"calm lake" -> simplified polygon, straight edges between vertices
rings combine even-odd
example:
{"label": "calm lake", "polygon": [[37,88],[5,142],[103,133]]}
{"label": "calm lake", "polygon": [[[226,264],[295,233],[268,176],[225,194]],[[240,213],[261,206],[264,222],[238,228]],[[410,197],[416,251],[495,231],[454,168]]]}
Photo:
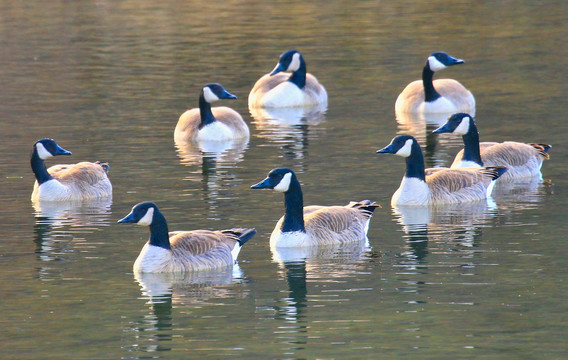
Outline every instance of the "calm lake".
{"label": "calm lake", "polygon": [[[564,1],[279,1],[24,1],[3,0],[0,6],[0,60],[1,202],[0,280],[1,358],[6,359],[406,359],[568,359],[567,214],[568,159],[566,143],[568,3]],[[449,165],[461,146],[461,137],[429,134],[443,119],[395,118],[395,98],[409,82],[419,79],[428,54],[442,50],[467,62],[434,75],[457,79],[476,95],[476,117],[481,141],[509,140],[552,144],[551,159],[542,166],[543,181],[498,184],[492,202],[431,211],[394,211],[389,199],[400,183],[405,166],[402,158],[375,154],[397,134],[411,133],[422,143],[428,167]],[[284,210],[282,194],[248,189],[280,165],[294,169],[303,187],[305,205],[343,205],[352,200],[372,199],[382,205],[371,220],[367,244],[300,255],[300,260],[269,250],[269,235]],[[132,266],[149,233],[144,227],[115,224],[139,201],[156,201],[173,230],[255,227],[259,233],[242,248],[237,268],[210,274],[134,276]],[[47,160],[48,167],[57,163],[108,160],[114,191],[113,200],[77,205],[32,204],[30,197],[34,180],[29,161],[33,143],[43,137],[53,137],[74,156]],[[329,91],[329,107],[312,112],[249,112],[246,98],[256,79],[273,69],[281,53],[291,48],[301,51],[309,69]],[[250,140],[211,155],[190,144],[174,144],[173,133],[180,113],[197,105],[200,89],[208,82],[219,82],[239,99],[220,103],[238,110],[250,127]]]}

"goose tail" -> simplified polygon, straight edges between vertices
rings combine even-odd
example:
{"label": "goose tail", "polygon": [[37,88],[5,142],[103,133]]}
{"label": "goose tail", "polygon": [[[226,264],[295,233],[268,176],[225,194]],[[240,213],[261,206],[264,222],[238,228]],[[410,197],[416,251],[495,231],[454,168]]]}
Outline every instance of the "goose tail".
{"label": "goose tail", "polygon": [[508,169],[506,167],[502,166],[495,166],[491,167],[486,167],[484,168],[484,172],[491,177],[492,180],[496,180],[505,173],[506,173]]}
{"label": "goose tail", "polygon": [[240,247],[241,246],[242,246],[256,234],[256,229],[254,228],[232,228],[234,229],[230,229],[224,230],[221,232],[231,234],[236,237]]}
{"label": "goose tail", "polygon": [[110,166],[108,162],[100,161],[96,161],[95,163],[102,167],[106,174],[107,173],[109,172]]}
{"label": "goose tail", "polygon": [[539,153],[540,155],[546,159],[549,159],[550,157],[548,153],[548,152],[552,146],[548,144],[543,144],[531,143],[530,145],[536,149]]}
{"label": "goose tail", "polygon": [[373,213],[376,208],[381,208],[381,205],[378,204],[369,200],[361,200],[363,201],[355,202],[350,202],[348,206],[349,207],[357,209],[366,215],[370,217],[371,217]]}

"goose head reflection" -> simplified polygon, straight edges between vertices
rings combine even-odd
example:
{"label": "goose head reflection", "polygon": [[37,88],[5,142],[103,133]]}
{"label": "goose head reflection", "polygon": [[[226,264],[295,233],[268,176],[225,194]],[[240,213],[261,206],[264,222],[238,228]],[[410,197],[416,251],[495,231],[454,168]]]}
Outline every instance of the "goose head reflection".
{"label": "goose head reflection", "polygon": [[286,159],[303,159],[308,148],[310,140],[316,139],[324,129],[315,127],[324,121],[327,105],[320,105],[311,107],[271,108],[248,108],[254,120],[253,123],[259,132],[258,137],[267,139],[273,144],[281,148]]}
{"label": "goose head reflection", "polygon": [[[36,253],[41,261],[46,261],[59,260],[61,256],[70,254],[69,251],[61,252],[63,248],[69,249],[68,244],[70,240],[79,240],[85,233],[99,231],[103,228],[109,225],[112,199],[107,198],[88,201],[76,202],[33,202],[32,205],[35,213],[34,240],[36,244]],[[79,241],[75,241],[73,246],[77,247],[84,243]]]}
{"label": "goose head reflection", "polygon": [[209,218],[218,218],[219,214],[215,213],[216,205],[220,198],[227,199],[237,198],[233,190],[239,181],[238,177],[234,171],[238,163],[243,161],[245,152],[248,147],[248,137],[247,139],[224,141],[176,141],[175,145],[181,164],[187,166],[190,170],[187,177],[184,180],[201,183],[203,197],[206,202],[210,204],[209,210],[214,212],[209,214]]}

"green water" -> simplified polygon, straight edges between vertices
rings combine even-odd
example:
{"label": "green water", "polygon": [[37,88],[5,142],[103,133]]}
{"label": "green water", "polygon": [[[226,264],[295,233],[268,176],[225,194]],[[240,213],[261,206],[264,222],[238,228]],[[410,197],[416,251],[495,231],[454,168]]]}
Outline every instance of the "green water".
{"label": "green water", "polygon": [[[566,152],[566,71],[567,5],[562,1],[532,2],[290,1],[158,2],[144,1],[4,1],[0,5],[0,57],[1,209],[0,274],[2,359],[141,359],[146,358],[341,359],[563,359],[568,357],[568,290],[566,284],[566,215],[568,162]],[[394,100],[408,82],[418,79],[428,53],[441,49],[467,62],[435,76],[456,78],[473,92],[477,102],[476,115],[482,141],[511,140],[552,144],[551,158],[542,168],[544,182],[497,187],[493,205],[480,204],[428,214],[394,213],[388,204],[405,170],[402,158],[374,154],[398,133],[412,132],[425,145],[428,166],[449,164],[461,143],[453,136],[428,136],[434,125],[394,118]],[[268,236],[283,211],[282,194],[248,189],[278,165],[294,168],[303,186],[305,204],[337,205],[368,198],[383,204],[370,223],[369,243],[335,252],[312,253],[306,261],[284,262],[269,249]],[[136,202],[154,200],[166,216],[171,230],[219,229],[237,226],[256,227],[259,233],[241,250],[238,269],[205,276],[134,276],[131,265],[149,235],[142,227],[115,224]],[[64,161],[108,160],[114,191],[113,201],[78,207],[67,206],[34,208],[29,199],[34,179],[28,163],[32,144],[41,137],[53,137],[74,155]],[[281,124],[249,114],[246,98],[256,79],[273,69],[281,52],[296,47],[330,95],[328,109],[303,121]],[[202,85],[219,81],[240,100],[225,103],[241,113],[251,128],[251,139],[224,156],[204,159],[194,147],[175,147],[173,133],[179,114],[195,105]]]}

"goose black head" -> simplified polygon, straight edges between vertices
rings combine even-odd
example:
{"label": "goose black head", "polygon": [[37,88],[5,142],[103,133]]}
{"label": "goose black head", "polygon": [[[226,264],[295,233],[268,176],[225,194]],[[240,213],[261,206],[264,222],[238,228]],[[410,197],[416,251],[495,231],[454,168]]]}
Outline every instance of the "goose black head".
{"label": "goose black head", "polygon": [[210,83],[205,85],[202,91],[204,100],[210,103],[223,99],[238,99],[234,94],[228,92],[221,84],[215,83]]}
{"label": "goose black head", "polygon": [[155,212],[159,211],[157,207],[154,203],[150,202],[142,202],[135,205],[132,209],[130,213],[120,220],[119,219],[118,223],[134,223],[140,225],[150,226],[153,220]]}
{"label": "goose black head", "polygon": [[431,71],[435,72],[446,68],[454,65],[461,64],[465,63],[465,60],[456,58],[453,57],[444,52],[434,52],[428,57],[427,61],[427,65]]}
{"label": "goose black head", "polygon": [[72,153],[66,150],[59,146],[55,140],[47,138],[39,140],[35,143],[34,147],[40,159],[44,160],[51,157],[61,155],[71,155]]}
{"label": "goose black head", "polygon": [[251,186],[251,189],[272,189],[276,191],[282,192],[286,192],[290,190],[291,184],[297,183],[297,179],[295,173],[291,170],[287,168],[275,168],[269,172],[268,176],[262,181],[256,184]]}
{"label": "goose black head", "polygon": [[453,133],[461,135],[465,135],[469,132],[471,123],[474,121],[472,116],[466,113],[457,113],[450,116],[445,124],[432,132],[436,134],[445,133]]}
{"label": "goose black head", "polygon": [[403,157],[409,157],[412,153],[412,151],[415,145],[414,144],[418,145],[416,139],[409,135],[399,135],[392,139],[391,143],[387,146],[377,151],[377,153],[382,154],[394,154]]}
{"label": "goose black head", "polygon": [[294,72],[299,70],[304,60],[303,60],[302,56],[298,51],[294,50],[289,50],[281,54],[278,64],[270,74],[271,76],[276,74],[280,72]]}

